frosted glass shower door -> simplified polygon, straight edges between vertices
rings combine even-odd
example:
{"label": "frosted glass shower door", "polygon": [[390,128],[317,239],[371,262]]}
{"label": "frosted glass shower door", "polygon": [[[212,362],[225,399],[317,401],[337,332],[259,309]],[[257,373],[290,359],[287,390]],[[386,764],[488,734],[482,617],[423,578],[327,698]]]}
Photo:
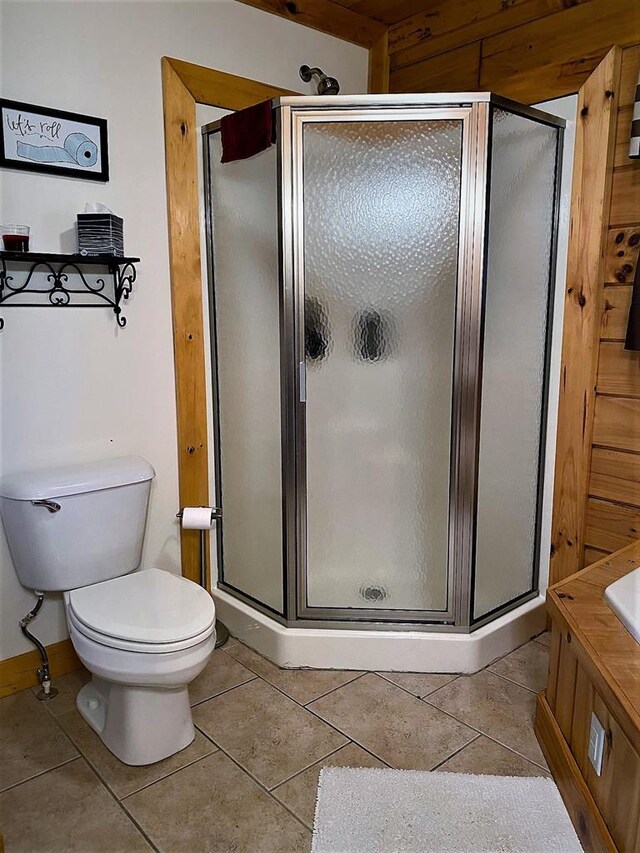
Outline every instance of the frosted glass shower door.
{"label": "frosted glass shower door", "polygon": [[214,420],[216,427],[216,477],[217,499],[223,508],[223,520],[218,525],[218,561],[223,584],[280,614],[284,613],[280,352],[277,193],[277,160],[275,147],[247,160],[221,164],[220,133],[210,135],[208,154],[214,288],[212,294],[215,375]]}
{"label": "frosted glass shower door", "polygon": [[492,148],[489,195],[488,228],[482,362],[482,385],[477,498],[475,572],[472,619],[476,620],[533,591],[535,583],[542,488],[541,460],[545,436],[546,379],[551,320],[549,313],[553,269],[558,156],[561,138],[559,128],[495,106],[492,111]]}
{"label": "frosted glass shower door", "polygon": [[428,611],[444,614],[451,605],[448,576],[450,448],[463,133],[462,113],[451,109],[406,120],[405,116],[376,114],[367,121],[365,110],[352,120],[337,114],[302,122],[300,161],[303,287],[298,290],[298,313],[305,340],[299,340],[303,423],[302,485],[305,501],[303,540],[303,610],[307,613],[340,609],[362,618],[377,618],[381,611]]}

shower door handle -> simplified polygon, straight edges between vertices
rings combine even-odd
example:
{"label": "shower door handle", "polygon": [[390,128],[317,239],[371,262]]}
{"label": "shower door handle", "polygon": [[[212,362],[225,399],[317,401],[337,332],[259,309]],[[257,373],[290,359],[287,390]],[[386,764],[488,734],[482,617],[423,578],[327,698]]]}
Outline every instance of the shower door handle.
{"label": "shower door handle", "polygon": [[306,363],[302,360],[299,364],[299,402],[306,403]]}

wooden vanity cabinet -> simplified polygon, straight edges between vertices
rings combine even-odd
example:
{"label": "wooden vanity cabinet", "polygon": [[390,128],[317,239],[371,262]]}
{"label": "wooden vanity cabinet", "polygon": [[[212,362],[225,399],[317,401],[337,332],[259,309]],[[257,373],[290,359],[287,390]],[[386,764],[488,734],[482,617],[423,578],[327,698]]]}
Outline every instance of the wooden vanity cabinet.
{"label": "wooden vanity cabinet", "polygon": [[[587,851],[621,851],[625,853],[640,853],[640,646],[603,600],[604,590],[611,583],[640,565],[640,541],[569,577],[548,589],[547,603],[552,625],[548,687],[537,698],[536,733],[582,843]],[[596,715],[606,731],[601,774],[597,775],[588,755],[592,714]]]}

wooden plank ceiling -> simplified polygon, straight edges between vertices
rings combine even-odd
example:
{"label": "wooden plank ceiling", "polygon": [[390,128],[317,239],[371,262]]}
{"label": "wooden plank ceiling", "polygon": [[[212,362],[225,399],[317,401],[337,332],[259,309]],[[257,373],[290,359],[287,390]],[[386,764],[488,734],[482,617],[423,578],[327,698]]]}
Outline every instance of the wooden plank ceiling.
{"label": "wooden plank ceiling", "polygon": [[[494,91],[524,101],[541,100],[575,92],[613,45],[626,46],[640,40],[640,4],[635,0],[455,0],[423,0],[419,2],[387,3],[383,0],[362,0],[351,7],[362,14],[366,10],[389,24],[390,88],[393,93],[434,89],[457,90],[468,88]],[[403,12],[411,6],[409,17]]]}
{"label": "wooden plank ceiling", "polygon": [[[490,90],[523,101],[542,100],[576,92],[613,45],[628,46],[640,41],[640,2],[636,0],[240,0],[248,4],[385,54],[387,50],[390,67],[389,87],[391,92]],[[385,91],[379,82],[374,91]],[[377,64],[383,64],[382,56],[377,56]]]}

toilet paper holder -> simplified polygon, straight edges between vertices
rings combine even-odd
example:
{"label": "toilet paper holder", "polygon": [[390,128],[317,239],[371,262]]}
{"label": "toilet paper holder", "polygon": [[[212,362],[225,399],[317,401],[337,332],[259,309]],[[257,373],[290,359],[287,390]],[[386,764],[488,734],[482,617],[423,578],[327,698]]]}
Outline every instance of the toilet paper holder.
{"label": "toilet paper holder", "polygon": [[[206,553],[206,540],[205,533],[210,529],[215,519],[221,519],[222,515],[222,509],[218,507],[210,507],[211,513],[209,524],[209,528],[202,528],[198,530],[200,537],[200,583],[206,590],[206,566],[207,562]],[[184,513],[184,506],[176,514],[176,518],[182,520]],[[204,507],[200,509],[208,509]]]}
{"label": "toilet paper holder", "polygon": [[[206,547],[206,529],[199,529],[200,539],[200,585],[207,590],[206,575],[206,566],[207,562]],[[218,648],[226,643],[229,637],[229,632],[224,624],[217,620],[216,623],[216,638],[215,647]],[[222,518],[222,509],[219,507],[211,507],[211,512],[210,525],[212,526],[214,520]],[[176,514],[176,518],[182,520],[184,511],[184,506]]]}
{"label": "toilet paper holder", "polygon": [[[222,509],[218,507],[211,507],[211,521],[213,522],[214,519],[222,519]],[[176,514],[176,518],[182,519],[183,515],[183,507]]]}

